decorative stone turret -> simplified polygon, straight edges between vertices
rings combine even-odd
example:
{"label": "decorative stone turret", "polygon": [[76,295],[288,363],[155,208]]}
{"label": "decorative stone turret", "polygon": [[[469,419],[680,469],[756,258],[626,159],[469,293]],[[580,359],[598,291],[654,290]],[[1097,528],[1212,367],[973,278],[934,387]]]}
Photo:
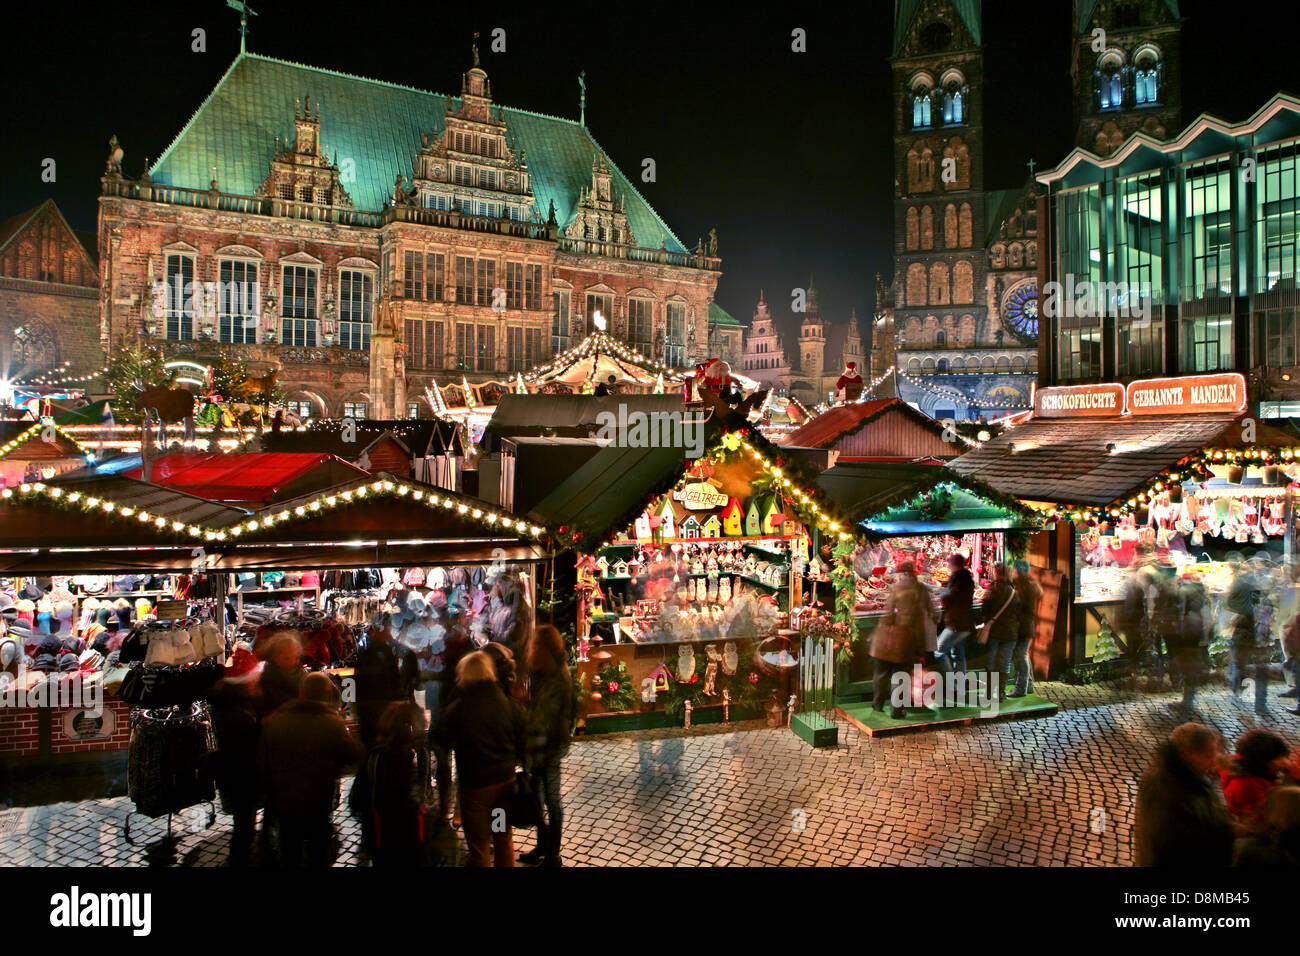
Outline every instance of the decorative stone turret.
{"label": "decorative stone turret", "polygon": [[625,212],[625,196],[615,203],[612,184],[613,168],[603,154],[597,153],[593,159],[591,187],[580,192],[577,213],[565,230],[565,235],[570,238],[612,243],[635,245],[636,240],[629,226]]}
{"label": "decorative stone turret", "polygon": [[341,183],[337,162],[331,163],[326,149],[322,146],[319,103],[313,111],[310,95],[295,105],[295,140],[282,147],[278,137],[270,173],[259,188],[258,195],[284,201],[329,206],[352,207],[352,201]]}

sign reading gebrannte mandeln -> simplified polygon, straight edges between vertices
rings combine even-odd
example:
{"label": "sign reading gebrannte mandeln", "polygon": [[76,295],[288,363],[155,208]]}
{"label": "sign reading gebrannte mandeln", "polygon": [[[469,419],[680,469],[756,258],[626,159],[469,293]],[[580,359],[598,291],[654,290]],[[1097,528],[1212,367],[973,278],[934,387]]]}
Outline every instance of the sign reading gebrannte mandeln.
{"label": "sign reading gebrannte mandeln", "polygon": [[1244,376],[1239,373],[1220,374],[1134,381],[1127,386],[1127,405],[1131,415],[1154,415],[1212,413],[1236,413],[1244,410],[1246,401]]}
{"label": "sign reading gebrannte mandeln", "polygon": [[1035,397],[1035,417],[1107,417],[1121,415],[1124,411],[1124,387],[1119,384],[1109,383],[1045,388],[1037,391]]}
{"label": "sign reading gebrannte mandeln", "polygon": [[673,499],[679,501],[686,509],[694,511],[708,510],[726,505],[730,498],[721,492],[713,485],[706,482],[691,482],[673,491],[672,495]]}

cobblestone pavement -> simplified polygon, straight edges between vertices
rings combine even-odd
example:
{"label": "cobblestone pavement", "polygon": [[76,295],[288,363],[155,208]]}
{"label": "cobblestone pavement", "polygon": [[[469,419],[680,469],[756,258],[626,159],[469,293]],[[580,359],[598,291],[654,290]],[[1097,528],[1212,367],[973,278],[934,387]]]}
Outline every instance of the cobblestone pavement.
{"label": "cobblestone pavement", "polygon": [[[814,751],[789,731],[754,723],[581,738],[564,764],[565,862],[571,865],[1128,865],[1136,782],[1158,739],[1183,720],[1172,693],[1138,695],[1110,687],[1045,684],[1038,691],[1063,708],[1052,718],[986,724],[871,739],[841,720],[839,747]],[[0,814],[0,865],[147,865],[152,843],[165,833],[165,819],[134,818],[136,848],[123,839],[123,823],[133,804],[126,797],[10,810]],[[1300,720],[1284,712],[1292,703],[1275,698],[1271,717],[1257,718],[1250,707],[1217,690],[1203,694],[1198,719],[1216,726],[1230,741],[1256,725],[1273,729],[1300,745]],[[223,812],[207,827],[207,813],[192,810],[176,817],[177,863],[208,867],[224,864],[231,820]],[[338,865],[358,864],[358,825],[342,810],[336,817],[341,846]],[[516,850],[532,848],[532,830],[516,833]]]}

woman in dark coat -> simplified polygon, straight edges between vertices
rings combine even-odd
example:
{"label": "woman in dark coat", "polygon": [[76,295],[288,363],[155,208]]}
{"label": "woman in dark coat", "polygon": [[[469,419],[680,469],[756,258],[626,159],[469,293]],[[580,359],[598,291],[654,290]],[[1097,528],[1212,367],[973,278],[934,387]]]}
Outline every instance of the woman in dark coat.
{"label": "woman in dark coat", "polygon": [[530,865],[540,863],[547,866],[560,866],[562,815],[561,792],[561,762],[569,750],[576,714],[573,684],[564,643],[559,631],[551,625],[541,625],[528,645],[529,655],[527,662],[526,769],[540,779],[538,841],[537,849],[521,855],[520,861]]}
{"label": "woman in dark coat", "polygon": [[1006,564],[997,564],[994,569],[994,584],[985,595],[982,606],[982,616],[985,623],[992,622],[989,628],[987,671],[990,680],[994,682],[989,691],[989,698],[993,699],[995,687],[997,700],[1005,700],[1007,679],[1011,670],[1011,661],[1019,636],[1019,617],[1018,596],[1011,580],[1010,569]]}
{"label": "woman in dark coat", "polygon": [[1227,867],[1233,859],[1234,826],[1212,777],[1220,761],[1220,740],[1217,732],[1201,724],[1187,723],[1175,728],[1168,741],[1159,746],[1151,764],[1139,782],[1133,839],[1134,861],[1137,866],[1185,867]]}
{"label": "woman in dark coat", "polygon": [[509,816],[516,771],[524,759],[524,718],[521,706],[501,692],[491,656],[481,651],[465,655],[457,666],[458,697],[443,713],[437,735],[440,745],[454,750],[457,771],[460,811],[472,866],[513,866],[515,862]]}
{"label": "woman in dark coat", "polygon": [[376,866],[416,866],[419,861],[422,815],[428,799],[429,759],[423,736],[423,714],[415,704],[405,701],[393,701],[384,709],[379,722],[379,742],[368,755],[365,782],[370,790],[370,808],[374,821],[374,861]]}

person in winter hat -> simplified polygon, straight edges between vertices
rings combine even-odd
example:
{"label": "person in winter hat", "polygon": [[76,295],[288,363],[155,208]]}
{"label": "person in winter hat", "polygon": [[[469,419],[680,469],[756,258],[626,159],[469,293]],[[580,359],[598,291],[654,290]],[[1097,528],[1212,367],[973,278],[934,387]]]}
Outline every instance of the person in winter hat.
{"label": "person in winter hat", "polygon": [[856,362],[848,362],[843,373],[836,382],[837,397],[840,401],[853,402],[861,398],[863,390],[863,376],[858,372]]}
{"label": "person in winter hat", "polygon": [[1220,770],[1220,781],[1228,810],[1237,826],[1238,835],[1253,835],[1262,832],[1265,826],[1264,812],[1267,796],[1290,766],[1290,748],[1282,738],[1268,730],[1256,729],[1246,733],[1238,740],[1235,753]]}

